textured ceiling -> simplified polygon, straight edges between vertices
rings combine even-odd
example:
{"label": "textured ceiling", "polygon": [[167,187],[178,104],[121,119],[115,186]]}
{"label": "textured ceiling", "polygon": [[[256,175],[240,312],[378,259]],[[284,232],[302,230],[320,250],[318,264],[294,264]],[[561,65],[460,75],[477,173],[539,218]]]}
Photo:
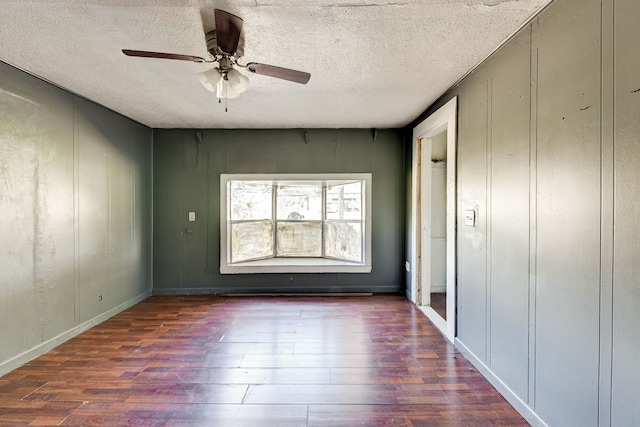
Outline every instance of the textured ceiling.
{"label": "textured ceiling", "polygon": [[[550,0],[315,0],[38,0],[0,0],[0,60],[24,70],[154,128],[378,128],[401,127],[412,121],[447,89],[488,55]],[[251,80],[251,88],[239,98],[228,101],[228,111],[198,82],[197,73],[209,69],[213,65],[171,60],[127,57],[120,52],[123,48],[207,56],[203,32],[213,29],[213,8],[225,10],[244,18],[245,62],[253,61],[311,72],[309,84],[303,85],[244,72]]]}

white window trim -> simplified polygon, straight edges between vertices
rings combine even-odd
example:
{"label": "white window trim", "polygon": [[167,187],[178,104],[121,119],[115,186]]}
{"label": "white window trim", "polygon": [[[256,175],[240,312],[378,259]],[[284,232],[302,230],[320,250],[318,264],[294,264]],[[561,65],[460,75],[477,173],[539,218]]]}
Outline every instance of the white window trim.
{"label": "white window trim", "polygon": [[[340,174],[220,174],[220,274],[280,273],[370,273],[372,269],[371,263],[372,217],[372,173],[344,173]],[[358,180],[365,180],[365,233],[364,252],[365,258],[363,263],[355,263],[323,258],[276,258],[250,261],[234,264],[228,263],[229,241],[228,237],[227,182],[234,180],[276,181],[281,180],[319,181]]]}

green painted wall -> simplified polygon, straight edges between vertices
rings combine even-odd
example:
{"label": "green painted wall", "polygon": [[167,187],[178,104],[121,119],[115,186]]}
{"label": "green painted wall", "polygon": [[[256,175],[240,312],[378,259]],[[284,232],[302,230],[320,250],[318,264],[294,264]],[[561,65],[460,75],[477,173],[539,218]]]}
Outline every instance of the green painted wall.
{"label": "green painted wall", "polygon": [[0,362],[0,374],[10,370],[151,293],[151,130],[102,107],[73,95],[0,62],[0,219]]}
{"label": "green painted wall", "polygon": [[[375,134],[370,130],[154,130],[154,294],[284,292],[404,292],[404,179],[403,172],[404,152],[402,132],[398,130],[380,130]],[[372,272],[367,274],[246,274],[223,275],[219,273],[220,232],[219,217],[219,176],[223,173],[342,173],[371,172],[373,177],[372,215],[373,219],[372,258]],[[196,211],[196,223],[187,222],[189,211]]]}

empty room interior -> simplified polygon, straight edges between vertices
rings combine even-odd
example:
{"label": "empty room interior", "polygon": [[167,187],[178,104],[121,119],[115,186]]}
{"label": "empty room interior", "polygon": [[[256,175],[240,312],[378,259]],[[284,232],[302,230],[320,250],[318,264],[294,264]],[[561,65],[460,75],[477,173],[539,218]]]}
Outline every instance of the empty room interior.
{"label": "empty room interior", "polygon": [[640,3],[636,0],[350,0],[160,0],[32,1],[8,0],[0,4],[0,425],[441,426],[639,426],[640,340],[640,223],[631,219],[640,213],[640,54]]}

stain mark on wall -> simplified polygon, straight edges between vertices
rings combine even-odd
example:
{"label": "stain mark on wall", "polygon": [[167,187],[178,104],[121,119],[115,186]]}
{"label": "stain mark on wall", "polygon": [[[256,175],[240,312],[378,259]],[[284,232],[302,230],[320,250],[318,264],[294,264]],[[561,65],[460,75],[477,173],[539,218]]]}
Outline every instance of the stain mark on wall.
{"label": "stain mark on wall", "polygon": [[588,107],[581,108],[580,111],[585,111],[589,109],[590,108],[592,107],[590,106],[586,106]]}
{"label": "stain mark on wall", "polygon": [[39,104],[33,101],[8,90],[2,89],[0,89],[0,92],[8,95],[23,101],[30,103],[34,105],[39,105]]}

